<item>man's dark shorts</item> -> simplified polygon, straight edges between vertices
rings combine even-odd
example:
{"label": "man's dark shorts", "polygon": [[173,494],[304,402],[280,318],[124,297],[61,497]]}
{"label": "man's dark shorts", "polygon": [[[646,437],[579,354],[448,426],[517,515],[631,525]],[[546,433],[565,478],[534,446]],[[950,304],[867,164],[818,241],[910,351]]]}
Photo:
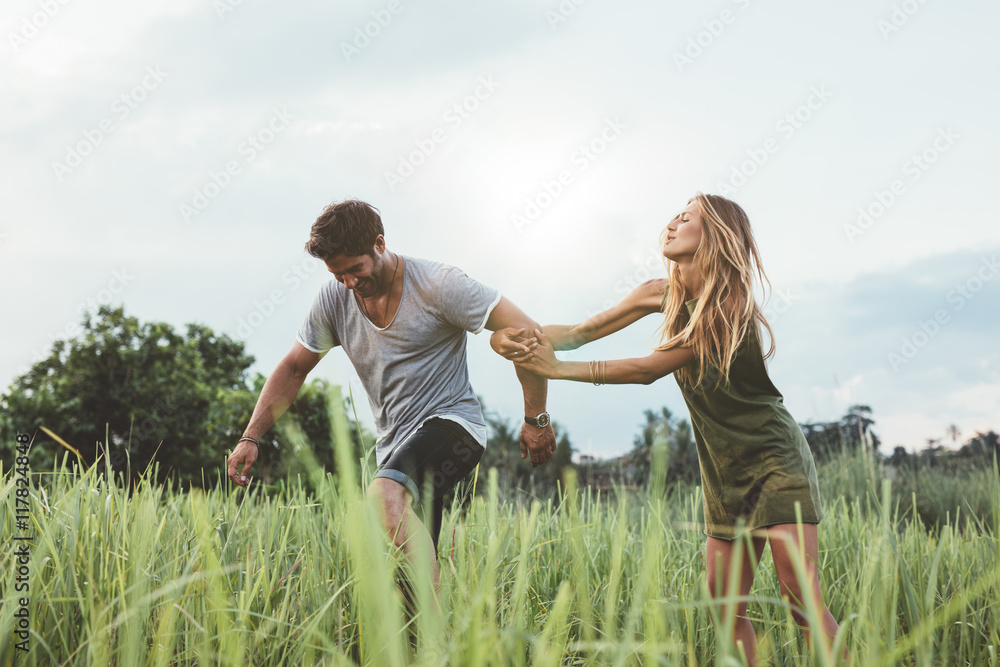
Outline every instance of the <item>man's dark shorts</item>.
{"label": "man's dark shorts", "polygon": [[457,421],[436,417],[428,420],[401,445],[395,449],[385,463],[380,467],[375,476],[390,479],[403,485],[418,503],[428,498],[423,498],[426,484],[431,484],[429,491],[433,494],[431,511],[432,525],[427,526],[433,539],[436,552],[442,520],[444,495],[476,467],[485,449]]}

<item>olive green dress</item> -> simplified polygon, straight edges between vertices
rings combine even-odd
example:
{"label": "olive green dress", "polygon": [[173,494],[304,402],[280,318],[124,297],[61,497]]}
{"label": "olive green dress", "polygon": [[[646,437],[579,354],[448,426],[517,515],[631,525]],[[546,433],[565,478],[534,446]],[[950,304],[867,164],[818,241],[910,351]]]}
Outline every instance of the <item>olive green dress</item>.
{"label": "olive green dress", "polygon": [[[752,325],[731,366],[729,382],[715,388],[720,372],[714,367],[706,368],[701,387],[694,391],[675,376],[690,413],[692,428],[699,456],[704,500],[705,533],[713,538],[733,539],[740,524],[750,529],[796,521],[795,502],[801,504],[801,518],[804,523],[817,523],[823,517],[814,460],[802,431],[785,406],[781,395],[768,377],[757,329]],[[689,313],[693,313],[698,299],[685,302]]]}

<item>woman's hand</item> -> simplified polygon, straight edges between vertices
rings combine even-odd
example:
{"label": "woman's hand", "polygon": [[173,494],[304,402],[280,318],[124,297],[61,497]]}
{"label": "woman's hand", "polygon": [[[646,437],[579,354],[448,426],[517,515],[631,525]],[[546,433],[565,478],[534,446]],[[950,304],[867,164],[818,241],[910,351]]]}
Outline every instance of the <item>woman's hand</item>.
{"label": "woman's hand", "polygon": [[530,353],[522,357],[518,356],[514,358],[515,363],[535,374],[550,379],[555,379],[559,377],[562,362],[555,357],[554,350],[548,338],[541,330],[535,329],[535,343]]}
{"label": "woman's hand", "polygon": [[524,338],[525,328],[515,329],[511,327],[495,330],[490,339],[490,345],[495,352],[506,359],[514,361],[530,358],[537,344],[536,338]]}

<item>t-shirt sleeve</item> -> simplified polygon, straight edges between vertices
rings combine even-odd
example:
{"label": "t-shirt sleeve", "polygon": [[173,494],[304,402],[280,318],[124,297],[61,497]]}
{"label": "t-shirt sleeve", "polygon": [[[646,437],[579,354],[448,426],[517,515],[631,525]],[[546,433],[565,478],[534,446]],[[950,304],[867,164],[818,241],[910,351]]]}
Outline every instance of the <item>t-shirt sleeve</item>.
{"label": "t-shirt sleeve", "polygon": [[444,318],[448,322],[474,334],[478,334],[484,329],[489,316],[502,297],[500,291],[487,286],[471,278],[460,269],[450,266],[444,272],[441,280],[439,305]]}
{"label": "t-shirt sleeve", "polygon": [[333,313],[333,295],[328,286],[324,286],[317,293],[313,300],[308,313],[296,337],[297,341],[307,349],[318,354],[323,354],[335,346],[340,345],[340,340],[335,329]]}

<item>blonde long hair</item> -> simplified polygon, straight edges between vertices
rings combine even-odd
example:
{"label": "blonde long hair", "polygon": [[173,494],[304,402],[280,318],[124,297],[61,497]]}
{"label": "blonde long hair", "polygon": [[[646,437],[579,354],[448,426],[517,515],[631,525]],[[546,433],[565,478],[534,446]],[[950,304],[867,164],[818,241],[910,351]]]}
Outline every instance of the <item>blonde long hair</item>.
{"label": "blonde long hair", "polygon": [[[696,378],[690,365],[677,370],[678,379],[688,386],[698,388],[704,379],[706,366],[711,365],[720,371],[717,387],[724,381],[728,382],[731,366],[740,346],[754,326],[760,341],[761,325],[767,329],[770,343],[765,360],[773,354],[775,347],[771,328],[754,298],[755,269],[762,283],[770,289],[770,284],[763,270],[757,245],[752,233],[748,217],[739,205],[721,196],[698,193],[687,203],[696,202],[702,218],[702,240],[694,255],[694,261],[704,280],[703,290],[695,310],[689,314],[685,303],[692,298],[680,280],[680,267],[668,259],[669,284],[663,309],[665,319],[661,329],[659,350],[688,346],[695,353],[698,369]],[[668,230],[661,232],[660,243],[663,248]]]}

